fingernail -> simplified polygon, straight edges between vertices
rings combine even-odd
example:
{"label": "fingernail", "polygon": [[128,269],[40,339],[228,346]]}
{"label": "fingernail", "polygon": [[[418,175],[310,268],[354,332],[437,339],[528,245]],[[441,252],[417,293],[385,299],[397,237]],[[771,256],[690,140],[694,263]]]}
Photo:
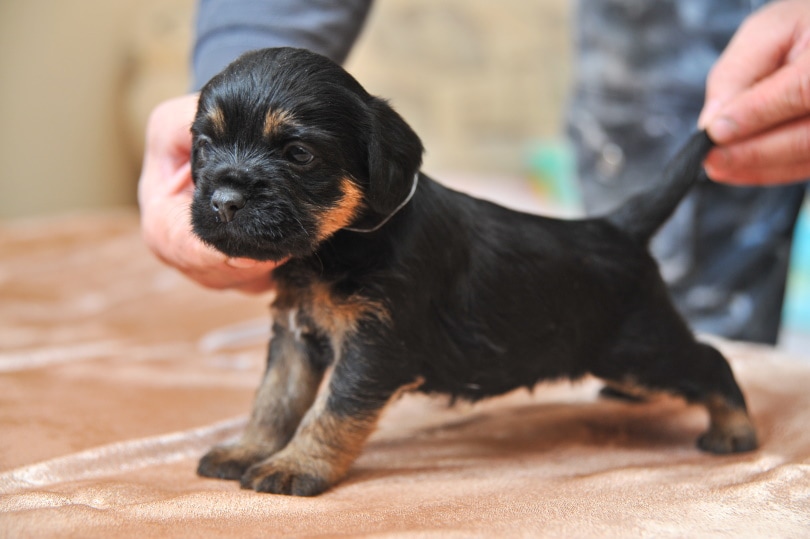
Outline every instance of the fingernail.
{"label": "fingernail", "polygon": [[719,144],[727,142],[735,136],[738,131],[738,126],[736,122],[725,116],[713,120],[708,126],[707,130],[712,139]]}
{"label": "fingernail", "polygon": [[241,269],[246,269],[254,267],[258,263],[256,260],[245,258],[226,258],[226,264],[234,268]]}
{"label": "fingernail", "polygon": [[719,176],[722,176],[723,171],[726,170],[730,161],[730,156],[729,152],[721,148],[714,148],[708,155],[703,164],[704,170],[710,178],[715,179]]}
{"label": "fingernail", "polygon": [[709,101],[705,104],[701,113],[698,120],[698,127],[705,129],[708,122],[712,120],[714,116],[719,110],[723,102],[719,99],[715,99]]}

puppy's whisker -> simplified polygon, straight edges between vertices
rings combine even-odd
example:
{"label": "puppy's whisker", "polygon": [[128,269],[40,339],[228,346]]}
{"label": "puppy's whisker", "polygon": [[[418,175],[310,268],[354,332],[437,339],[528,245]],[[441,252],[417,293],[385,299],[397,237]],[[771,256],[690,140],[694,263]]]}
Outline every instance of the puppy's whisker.
{"label": "puppy's whisker", "polygon": [[323,261],[318,253],[315,253],[315,258],[317,261],[319,265],[319,276],[323,276],[325,272],[325,267]]}
{"label": "puppy's whisker", "polygon": [[301,229],[308,238],[310,235],[309,233],[303,224],[298,217],[295,217],[296,222],[298,223]]}

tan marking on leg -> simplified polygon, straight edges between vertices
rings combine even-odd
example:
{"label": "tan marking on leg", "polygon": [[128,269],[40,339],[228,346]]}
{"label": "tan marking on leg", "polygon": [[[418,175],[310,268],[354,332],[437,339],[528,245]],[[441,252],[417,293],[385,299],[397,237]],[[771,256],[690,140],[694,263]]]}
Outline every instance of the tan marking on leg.
{"label": "tan marking on leg", "polygon": [[352,223],[354,219],[358,214],[363,204],[363,194],[360,188],[349,178],[342,178],[341,183],[342,197],[335,206],[325,211],[319,218],[319,228],[317,234],[317,239],[321,241],[329,237],[336,232]]}
{"label": "tan marking on leg", "polygon": [[701,438],[699,444],[705,450],[717,453],[727,453],[754,450],[758,445],[755,430],[748,414],[744,409],[730,405],[726,399],[719,395],[713,395],[705,403],[710,416],[710,428]]}
{"label": "tan marking on leg", "polygon": [[384,406],[359,417],[340,416],[329,410],[327,404],[331,393],[327,387],[318,396],[314,405],[307,413],[292,440],[283,450],[250,468],[242,479],[242,486],[263,492],[309,496],[321,493],[341,479],[359,455],[366,441],[373,431]]}
{"label": "tan marking on leg", "polygon": [[294,334],[290,332],[284,336],[278,358],[274,358],[274,363],[267,372],[257,392],[250,421],[242,438],[244,443],[253,443],[265,446],[272,445],[278,450],[289,441],[302,418],[314,401],[322,376],[314,371],[309,361],[302,352],[300,345],[296,344]]}
{"label": "tan marking on leg", "polygon": [[201,459],[198,471],[200,475],[230,479],[239,479],[250,466],[281,450],[293,436],[301,421],[315,399],[323,375],[314,370],[300,345],[296,343],[293,331],[287,331],[283,335],[273,337],[279,339],[277,350],[258,390],[249,422],[240,440],[236,443],[216,446]]}
{"label": "tan marking on leg", "polygon": [[[292,439],[283,449],[249,468],[242,478],[242,486],[260,491],[300,495],[312,495],[320,493],[340,479],[359,454],[364,443],[373,430],[383,407],[358,417],[338,415],[328,409],[327,405],[331,391],[330,383],[335,364],[339,362],[345,338],[356,331],[360,320],[371,317],[383,321],[388,320],[388,313],[382,304],[358,295],[342,296],[334,292],[329,284],[320,281],[298,288],[292,286],[279,289],[273,305],[274,319],[279,323],[284,323],[290,310],[297,308],[301,314],[296,325],[306,324],[308,328],[329,336],[334,354],[334,364],[328,380],[324,380],[313,405],[308,409]],[[264,411],[270,408],[257,406],[252,421],[259,425],[272,421],[272,417],[264,418]],[[275,386],[269,374],[256,401],[264,400],[263,392]],[[413,384],[414,388],[423,381],[419,380]]]}
{"label": "tan marking on leg", "polygon": [[303,464],[311,466],[316,475],[327,478],[331,483],[342,477],[360,453],[364,444],[373,431],[383,409],[377,410],[361,417],[339,416],[327,409],[326,404],[331,393],[327,390],[320,395],[312,409],[304,418],[295,437],[282,456],[293,456]]}

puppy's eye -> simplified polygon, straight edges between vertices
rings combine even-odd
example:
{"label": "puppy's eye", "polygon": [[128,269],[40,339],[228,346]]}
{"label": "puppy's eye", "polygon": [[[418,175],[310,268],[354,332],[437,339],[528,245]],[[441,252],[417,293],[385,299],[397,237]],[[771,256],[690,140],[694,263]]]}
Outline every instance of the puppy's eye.
{"label": "puppy's eye", "polygon": [[194,151],[195,157],[199,160],[204,160],[207,156],[210,150],[211,144],[210,140],[206,137],[198,137],[195,142],[194,147]]}
{"label": "puppy's eye", "polygon": [[314,155],[306,148],[302,145],[293,143],[286,146],[284,150],[284,158],[295,164],[302,165],[308,164],[314,159]]}

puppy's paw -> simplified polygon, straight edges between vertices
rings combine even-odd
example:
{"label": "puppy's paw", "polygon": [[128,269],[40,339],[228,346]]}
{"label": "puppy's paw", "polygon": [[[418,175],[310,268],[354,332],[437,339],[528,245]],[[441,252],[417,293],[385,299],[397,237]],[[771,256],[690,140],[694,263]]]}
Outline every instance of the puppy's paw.
{"label": "puppy's paw", "polygon": [[710,414],[710,428],[698,440],[698,447],[703,450],[717,454],[724,454],[749,451],[755,450],[758,446],[756,431],[744,406],[730,404],[728,400],[721,396],[714,396],[707,401],[707,408]]}
{"label": "puppy's paw", "polygon": [[215,446],[205,455],[200,460],[197,471],[200,476],[232,480],[239,480],[252,465],[267,458],[271,451],[237,444]]}
{"label": "puppy's paw", "polygon": [[292,458],[277,458],[273,457],[250,467],[241,479],[241,487],[247,489],[252,489],[258,492],[299,496],[315,496],[327,490],[332,484],[319,469],[325,467],[315,462],[300,462]]}
{"label": "puppy's paw", "polygon": [[732,428],[712,428],[701,436],[698,440],[698,446],[701,450],[717,454],[724,454],[757,450],[758,444],[756,433],[753,427],[749,424],[745,425],[737,425]]}

